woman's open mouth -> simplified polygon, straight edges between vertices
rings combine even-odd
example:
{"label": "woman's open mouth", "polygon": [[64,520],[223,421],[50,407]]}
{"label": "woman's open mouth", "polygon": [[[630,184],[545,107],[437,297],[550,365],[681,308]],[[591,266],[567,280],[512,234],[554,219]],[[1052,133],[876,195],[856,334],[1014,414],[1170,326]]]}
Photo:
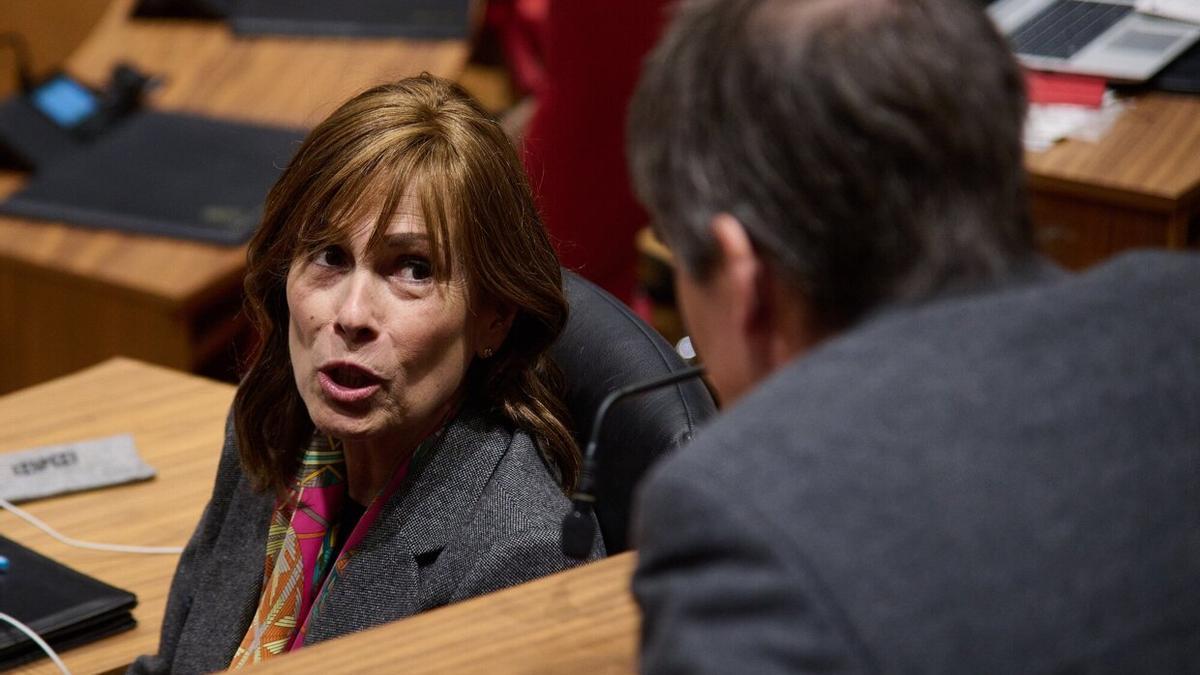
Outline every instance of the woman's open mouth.
{"label": "woman's open mouth", "polygon": [[352,364],[342,363],[334,363],[321,368],[317,374],[322,389],[329,398],[338,403],[354,403],[362,401],[374,395],[382,386],[382,379],[367,370]]}

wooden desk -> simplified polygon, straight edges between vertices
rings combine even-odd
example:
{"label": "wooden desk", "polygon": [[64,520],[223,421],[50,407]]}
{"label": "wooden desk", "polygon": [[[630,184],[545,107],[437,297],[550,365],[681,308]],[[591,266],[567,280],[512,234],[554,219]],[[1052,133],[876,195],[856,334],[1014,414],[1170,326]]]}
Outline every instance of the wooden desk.
{"label": "wooden desk", "polygon": [[267,662],[253,672],[325,675],[336,671],[470,674],[539,673],[636,673],[636,652],[640,623],[639,615],[629,591],[629,581],[636,559],[631,551],[607,559],[347,637],[320,644]]}
{"label": "wooden desk", "polygon": [[1200,232],[1200,97],[1153,93],[1137,97],[1100,142],[1065,141],[1042,153],[1026,153],[1032,196],[1032,210],[1040,248],[1070,268],[1082,268],[1123,249],[1147,246],[1177,248],[1198,244]]}
{"label": "wooden desk", "polygon": [[[0,398],[0,452],[128,432],[133,434],[140,455],[159,472],[151,481],[29,502],[22,506],[66,535],[86,540],[153,546],[185,545],[210,495],[222,442],[225,416],[233,396],[232,386],[124,359],[115,359],[75,374]],[[126,667],[138,654],[155,652],[171,578],[178,560],[178,555],[144,555],[91,551],[66,546],[9,513],[0,511],[0,533],[77,569],[136,594],[140,602],[134,612],[138,625],[134,630],[61,653],[65,662],[78,675]],[[17,672],[57,673],[50,660],[44,659]]]}
{"label": "wooden desk", "polygon": [[[237,320],[245,247],[228,247],[73,227],[63,224],[0,217],[0,318],[9,328],[0,335],[0,393],[60,375],[120,353],[184,370],[200,370],[223,356],[244,325]],[[94,31],[68,62],[67,71],[97,86],[107,80],[113,65],[123,60],[164,79],[164,85],[150,97],[151,106],[247,121],[311,127],[346,98],[369,85],[424,71],[455,78],[466,63],[469,47],[461,40],[431,41],[276,38],[235,38],[222,23],[129,19],[134,0],[114,0]],[[0,198],[19,188],[25,178],[12,172],[0,172]]]}

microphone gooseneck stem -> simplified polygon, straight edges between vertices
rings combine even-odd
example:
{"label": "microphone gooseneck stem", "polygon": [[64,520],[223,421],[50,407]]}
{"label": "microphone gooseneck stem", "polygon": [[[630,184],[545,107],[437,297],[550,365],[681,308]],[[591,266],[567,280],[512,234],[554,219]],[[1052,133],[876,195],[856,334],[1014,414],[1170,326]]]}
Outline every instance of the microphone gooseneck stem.
{"label": "microphone gooseneck stem", "polygon": [[675,371],[659,377],[631,384],[615,389],[604,398],[597,409],[584,453],[578,486],[572,495],[572,510],[563,521],[563,550],[566,555],[583,560],[590,553],[594,531],[591,514],[595,501],[596,461],[599,432],[610,408],[619,401],[627,397],[670,385],[701,375],[705,371],[701,365]]}
{"label": "microphone gooseneck stem", "polygon": [[627,397],[680,382],[703,374],[704,370],[703,366],[693,366],[655,378],[617,388],[608,394],[599,405],[594,419],[584,454],[579,485],[573,495],[573,499],[582,499],[594,502],[595,460],[600,429],[609,409],[617,402]]}

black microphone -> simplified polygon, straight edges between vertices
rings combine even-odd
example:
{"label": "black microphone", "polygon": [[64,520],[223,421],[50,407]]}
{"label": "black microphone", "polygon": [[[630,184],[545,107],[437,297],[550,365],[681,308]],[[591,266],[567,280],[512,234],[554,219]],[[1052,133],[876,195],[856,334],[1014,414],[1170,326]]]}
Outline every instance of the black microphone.
{"label": "black microphone", "polygon": [[107,132],[117,123],[127,117],[142,105],[144,95],[158,84],[158,80],[142,73],[128,63],[118,63],[113,69],[110,80],[101,93],[99,109],[75,128],[73,133],[86,140],[91,140]]}
{"label": "black microphone", "polygon": [[595,532],[595,521],[592,515],[596,500],[595,493],[596,451],[601,425],[610,407],[623,398],[673,384],[703,374],[704,368],[700,365],[669,373],[663,376],[617,388],[608,394],[602,401],[597,410],[583,458],[579,484],[572,497],[572,509],[563,520],[562,531],[562,550],[565,555],[580,560],[584,559],[591,553]]}

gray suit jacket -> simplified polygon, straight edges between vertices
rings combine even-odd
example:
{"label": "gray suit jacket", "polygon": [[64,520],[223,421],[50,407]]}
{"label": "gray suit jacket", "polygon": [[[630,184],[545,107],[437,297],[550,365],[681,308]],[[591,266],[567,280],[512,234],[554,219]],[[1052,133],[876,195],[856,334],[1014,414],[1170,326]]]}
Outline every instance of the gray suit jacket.
{"label": "gray suit jacket", "polygon": [[[464,411],[448,428],[436,452],[414,460],[405,483],[380,514],[304,642],[310,644],[413,615],[418,612],[539,577],[577,564],[560,552],[560,526],[569,504],[528,435],[510,430],[483,415]],[[213,495],[192,538],[182,556],[172,584],[157,655],[139,657],[129,672],[204,672],[226,669],[249,624],[260,597],[268,523],[274,507],[273,497],[252,491],[240,468],[231,422],[227,430]],[[594,556],[603,556],[603,545],[597,540]]]}
{"label": "gray suit jacket", "polygon": [[1194,254],[1130,254],[1080,276],[1044,273],[993,288],[882,311],[777,373],[696,436],[697,440],[658,465],[639,493],[639,564],[633,589],[644,612],[642,666],[649,673],[887,672],[900,673],[1200,672],[1200,260]]}

